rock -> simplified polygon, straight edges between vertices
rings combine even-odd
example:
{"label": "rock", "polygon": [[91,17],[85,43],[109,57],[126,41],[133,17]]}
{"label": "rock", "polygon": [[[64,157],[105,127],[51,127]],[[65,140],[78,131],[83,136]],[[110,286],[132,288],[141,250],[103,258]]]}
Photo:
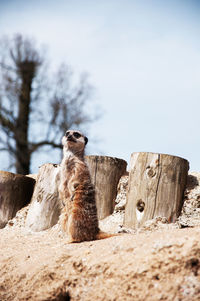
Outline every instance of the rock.
{"label": "rock", "polygon": [[128,174],[123,176],[120,179],[117,190],[117,196],[115,202],[116,206],[115,204],[114,212],[118,212],[123,211],[125,210],[126,200],[127,191],[128,185]]}
{"label": "rock", "polygon": [[180,217],[178,219],[178,223],[179,223],[181,227],[189,227],[200,226],[200,173],[195,172],[191,172],[188,177],[187,186],[185,193],[184,203]]}

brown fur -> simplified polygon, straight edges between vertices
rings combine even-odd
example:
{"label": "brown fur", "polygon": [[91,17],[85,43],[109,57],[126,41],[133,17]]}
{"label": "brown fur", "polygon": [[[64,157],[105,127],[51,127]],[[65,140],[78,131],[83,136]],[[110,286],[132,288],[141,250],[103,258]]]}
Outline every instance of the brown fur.
{"label": "brown fur", "polygon": [[95,199],[95,191],[91,181],[89,170],[84,160],[84,150],[86,141],[84,136],[79,132],[81,136],[77,140],[73,135],[74,131],[68,131],[68,137],[63,136],[63,152],[64,156],[61,165],[61,181],[59,191],[60,198],[63,202],[64,207],[62,211],[61,220],[63,230],[66,232],[69,238],[69,242],[76,242],[87,241],[97,239],[100,232],[98,225],[97,211]]}

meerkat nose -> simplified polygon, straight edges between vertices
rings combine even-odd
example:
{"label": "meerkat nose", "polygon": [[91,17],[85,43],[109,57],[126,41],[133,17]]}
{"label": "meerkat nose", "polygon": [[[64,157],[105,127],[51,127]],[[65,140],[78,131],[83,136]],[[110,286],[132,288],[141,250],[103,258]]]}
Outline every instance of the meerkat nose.
{"label": "meerkat nose", "polygon": [[68,135],[67,137],[67,141],[73,142],[77,142],[76,141],[73,137],[73,135]]}

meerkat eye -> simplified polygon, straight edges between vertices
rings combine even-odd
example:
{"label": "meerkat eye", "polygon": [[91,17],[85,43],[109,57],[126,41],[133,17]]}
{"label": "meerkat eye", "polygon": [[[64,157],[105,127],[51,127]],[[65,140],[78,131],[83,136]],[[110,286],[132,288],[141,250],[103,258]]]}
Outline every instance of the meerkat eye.
{"label": "meerkat eye", "polygon": [[77,132],[75,132],[74,131],[73,136],[78,139],[79,138],[81,137],[81,134]]}
{"label": "meerkat eye", "polygon": [[70,133],[68,130],[65,134],[66,138]]}

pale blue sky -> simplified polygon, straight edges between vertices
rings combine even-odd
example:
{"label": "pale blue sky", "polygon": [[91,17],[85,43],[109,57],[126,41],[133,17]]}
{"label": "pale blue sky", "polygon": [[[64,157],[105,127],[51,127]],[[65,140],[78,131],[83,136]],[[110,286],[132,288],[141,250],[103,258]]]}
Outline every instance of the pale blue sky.
{"label": "pale blue sky", "polygon": [[[139,151],[166,153],[183,157],[189,160],[191,169],[200,171],[200,146],[199,127],[200,105],[200,1],[186,0],[136,0],[103,0],[99,1],[79,0],[60,0],[54,1],[42,0],[0,0],[0,35],[6,34],[20,33],[35,37],[39,44],[46,44],[49,48],[48,55],[55,65],[65,61],[69,63],[77,74],[86,70],[90,75],[90,80],[96,89],[95,99],[101,106],[104,112],[103,118],[91,126],[89,133],[89,138],[97,137],[101,140],[97,145],[93,144],[89,150],[91,154],[102,154],[122,158],[129,162],[131,153]],[[33,172],[37,171],[37,166],[49,160],[45,157],[39,156],[33,166]]]}

